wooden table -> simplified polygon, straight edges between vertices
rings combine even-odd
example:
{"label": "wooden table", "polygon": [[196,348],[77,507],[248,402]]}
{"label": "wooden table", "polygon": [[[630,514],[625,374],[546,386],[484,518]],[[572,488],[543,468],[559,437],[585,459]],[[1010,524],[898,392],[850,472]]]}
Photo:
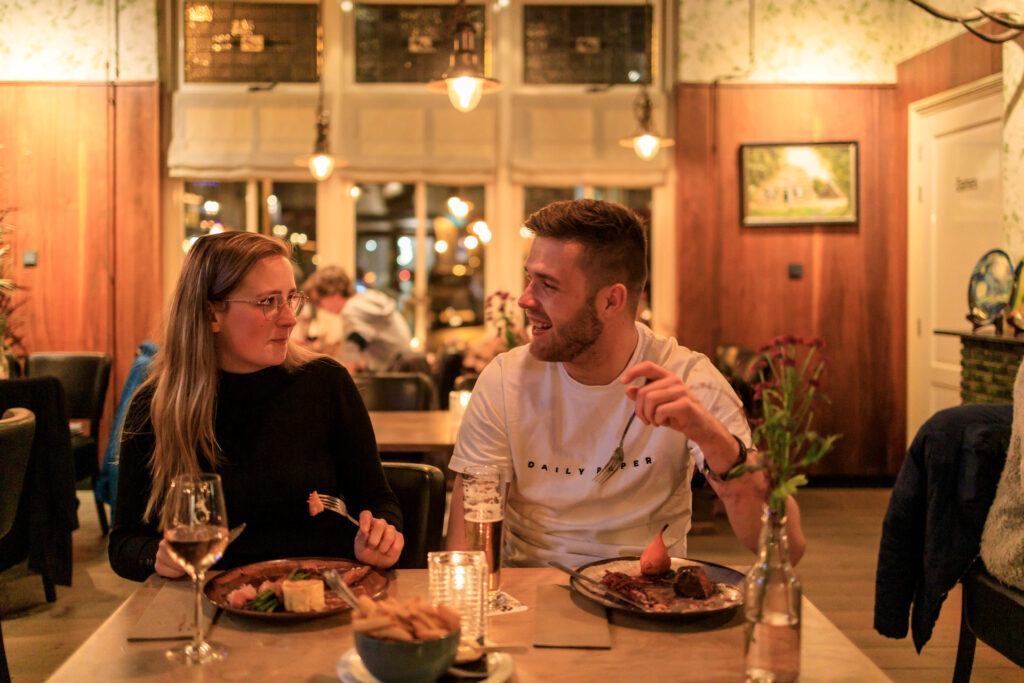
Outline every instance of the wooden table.
{"label": "wooden table", "polygon": [[450,454],[454,448],[455,438],[455,431],[450,424],[448,411],[437,410],[435,411],[370,411],[370,416],[380,452],[443,451]]}
{"label": "wooden table", "polygon": [[[336,666],[341,655],[354,646],[349,613],[301,622],[274,623],[222,613],[208,637],[230,649],[226,661],[202,667],[187,667],[168,662],[162,654],[170,642],[127,642],[126,636],[165,580],[157,578],[141,586],[59,669],[50,680],[71,682],[120,680],[145,681],[336,681]],[[526,683],[537,681],[741,681],[744,673],[742,615],[738,610],[731,618],[673,622],[651,621],[611,612],[611,650],[548,648],[530,647],[526,653],[512,655],[516,669],[511,680]],[[801,681],[845,681],[863,683],[890,679],[805,598],[803,606]],[[568,583],[564,575],[553,569],[507,569],[502,570],[503,588],[528,606],[529,610],[492,617],[489,623],[489,639],[503,643],[532,643],[537,585]],[[391,574],[390,594],[400,597],[428,594],[426,570],[403,570]]]}

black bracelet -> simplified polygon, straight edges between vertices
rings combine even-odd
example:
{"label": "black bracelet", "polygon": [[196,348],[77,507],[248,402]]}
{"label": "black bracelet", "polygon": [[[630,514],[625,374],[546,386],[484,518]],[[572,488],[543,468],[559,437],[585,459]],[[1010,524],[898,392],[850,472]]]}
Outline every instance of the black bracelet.
{"label": "black bracelet", "polygon": [[745,464],[747,459],[747,448],[740,438],[733,434],[732,436],[739,446],[739,452],[736,460],[725,472],[722,476],[711,470],[705,456],[702,472],[703,475],[717,482],[724,482],[730,471],[736,467]]}

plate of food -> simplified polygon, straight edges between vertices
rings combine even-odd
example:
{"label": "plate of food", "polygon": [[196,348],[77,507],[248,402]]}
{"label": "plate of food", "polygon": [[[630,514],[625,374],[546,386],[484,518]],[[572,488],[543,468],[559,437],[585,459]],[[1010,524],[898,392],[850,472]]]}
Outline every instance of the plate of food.
{"label": "plate of food", "polygon": [[[684,558],[668,558],[670,566],[656,573],[641,571],[641,557],[627,556],[596,561],[579,567],[578,572],[608,588],[607,592],[588,582],[574,577],[569,581],[572,588],[589,599],[614,609],[655,618],[674,619],[705,616],[737,608],[743,604],[742,583],[745,577],[742,573],[719,564]],[[628,605],[609,596],[617,593],[646,608]]]}
{"label": "plate of food", "polygon": [[321,574],[328,569],[336,570],[357,595],[376,597],[383,594],[389,583],[388,578],[371,567],[352,560],[314,557],[272,560],[236,567],[213,576],[204,585],[203,592],[211,603],[229,612],[248,617],[276,620],[299,620],[323,617],[349,610],[348,604],[325,585]]}

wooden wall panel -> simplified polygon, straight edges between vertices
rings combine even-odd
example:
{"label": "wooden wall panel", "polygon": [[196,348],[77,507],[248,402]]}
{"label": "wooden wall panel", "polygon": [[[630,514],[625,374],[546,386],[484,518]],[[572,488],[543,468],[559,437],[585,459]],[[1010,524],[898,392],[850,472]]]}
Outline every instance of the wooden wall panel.
{"label": "wooden wall panel", "polygon": [[[161,314],[160,271],[160,148],[159,91],[157,83],[136,84],[22,83],[0,83],[0,203],[18,208],[9,218],[15,226],[13,276],[26,290],[21,316],[27,351],[104,351],[115,357],[101,437],[105,441],[113,408],[137,346],[142,339],[153,338]],[[28,250],[38,253],[38,266],[22,267],[22,254]]]}
{"label": "wooden wall panel", "polygon": [[162,325],[161,224],[160,92],[158,83],[118,85],[116,89],[115,151],[114,310],[114,369],[111,385],[116,400],[125,381],[137,347],[144,340],[158,341]]}
{"label": "wooden wall panel", "polygon": [[[902,267],[888,254],[889,242],[902,223],[892,212],[892,186],[886,169],[891,155],[895,91],[892,86],[680,85],[677,89],[678,112],[708,111],[710,120],[703,126],[679,126],[676,133],[686,163],[680,163],[680,203],[707,201],[679,221],[680,267],[677,286],[693,291],[680,303],[678,336],[682,343],[710,354],[718,343],[736,343],[755,348],[777,335],[790,333],[825,338],[830,366],[824,387],[833,403],[821,409],[820,430],[845,434],[837,449],[815,473],[851,477],[877,477],[887,475],[887,452],[903,448],[904,369],[892,367],[891,348],[902,344],[903,324],[900,314],[906,283],[895,276]],[[857,226],[740,227],[738,149],[742,142],[857,140],[860,154],[860,222]],[[786,269],[791,262],[803,265],[803,279],[789,280]],[[701,132],[712,137],[710,146],[686,138]],[[692,301],[698,313],[684,305]]]}
{"label": "wooden wall panel", "polygon": [[[907,110],[909,103],[1001,71],[1001,48],[966,34],[899,65],[896,86],[714,85],[679,84],[676,90],[678,285],[678,337],[682,343],[709,354],[722,342],[756,347],[780,333],[822,336],[828,343],[827,355],[831,363],[825,387],[833,403],[823,411],[820,429],[845,434],[836,449],[814,473],[847,477],[896,476],[904,456],[906,410]],[[738,146],[744,142],[826,141],[850,139],[860,142],[860,223],[855,227],[741,228],[739,206]],[[789,280],[785,271],[790,262],[804,265],[804,279]]]}
{"label": "wooden wall panel", "polygon": [[[58,351],[71,350],[108,351],[113,347],[110,324],[112,305],[110,174],[108,151],[107,86],[100,84],[0,84],[1,129],[12,134],[7,144],[3,179],[10,203],[17,208],[10,221],[16,226],[14,272],[18,282],[26,287],[23,324],[29,351]],[[38,266],[22,268],[21,255],[26,251],[38,252]]]}

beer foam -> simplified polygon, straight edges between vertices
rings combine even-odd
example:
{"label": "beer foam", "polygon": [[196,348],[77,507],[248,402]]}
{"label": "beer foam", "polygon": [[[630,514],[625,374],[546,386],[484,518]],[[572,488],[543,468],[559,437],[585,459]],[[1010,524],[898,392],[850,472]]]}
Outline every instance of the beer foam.
{"label": "beer foam", "polygon": [[465,520],[471,522],[495,522],[503,520],[501,505],[491,505],[484,505],[471,509],[467,509],[464,516]]}

